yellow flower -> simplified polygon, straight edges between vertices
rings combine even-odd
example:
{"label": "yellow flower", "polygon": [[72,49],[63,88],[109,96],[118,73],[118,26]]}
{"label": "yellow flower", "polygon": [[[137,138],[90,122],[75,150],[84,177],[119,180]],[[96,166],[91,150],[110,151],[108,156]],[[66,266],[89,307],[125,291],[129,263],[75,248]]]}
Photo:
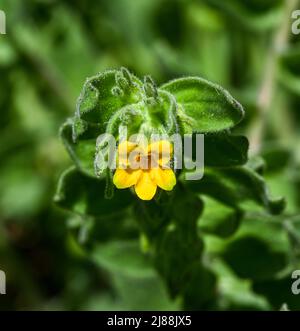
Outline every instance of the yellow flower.
{"label": "yellow flower", "polygon": [[152,143],[147,146],[141,145],[127,141],[121,143],[118,147],[118,167],[114,175],[113,180],[114,185],[119,189],[124,189],[133,186],[138,197],[143,200],[151,200],[154,196],[157,190],[157,186],[164,190],[171,191],[176,183],[176,178],[172,169],[170,169],[169,164],[173,152],[171,143],[165,140],[161,140]]}

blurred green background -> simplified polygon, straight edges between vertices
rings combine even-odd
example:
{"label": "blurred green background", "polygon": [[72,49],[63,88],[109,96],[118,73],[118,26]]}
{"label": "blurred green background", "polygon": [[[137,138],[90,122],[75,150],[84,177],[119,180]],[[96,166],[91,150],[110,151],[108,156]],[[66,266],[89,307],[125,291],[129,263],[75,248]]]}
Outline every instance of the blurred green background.
{"label": "blurred green background", "polygon": [[[170,301],[161,282],[152,271],[144,270],[143,275],[122,274],[122,264],[126,264],[126,257],[117,264],[108,263],[106,268],[87,256],[70,229],[83,222],[57,209],[52,201],[58,177],[64,168],[71,163],[58,137],[58,129],[63,121],[74,113],[76,101],[86,78],[106,69],[126,66],[138,76],[149,74],[159,83],[184,75],[198,75],[220,84],[229,90],[245,107],[246,117],[236,131],[248,135],[255,153],[257,148],[266,161],[266,177],[274,195],[286,196],[288,217],[300,218],[300,37],[290,33],[291,22],[290,9],[300,9],[300,4],[293,0],[100,0],[96,1],[76,0],[0,0],[0,9],[5,11],[7,20],[7,34],[0,36],[0,267],[7,274],[7,295],[0,296],[0,310],[31,309],[79,310],[88,309],[178,309],[181,303]],[[219,309],[277,309],[286,301],[291,308],[300,309],[300,296],[293,296],[290,291],[291,281],[285,274],[279,281],[271,280],[264,284],[260,283],[251,288],[251,280],[239,278],[224,262],[217,262]],[[218,245],[213,238],[207,244],[212,253]],[[253,222],[252,231],[264,231],[257,222]],[[265,86],[272,86],[271,95],[263,96]],[[106,256],[113,254],[114,247],[107,246]],[[286,244],[278,235],[276,245]],[[294,252],[299,255],[299,240]],[[83,226],[78,235],[85,236]],[[270,232],[269,237],[277,236],[276,232]]]}

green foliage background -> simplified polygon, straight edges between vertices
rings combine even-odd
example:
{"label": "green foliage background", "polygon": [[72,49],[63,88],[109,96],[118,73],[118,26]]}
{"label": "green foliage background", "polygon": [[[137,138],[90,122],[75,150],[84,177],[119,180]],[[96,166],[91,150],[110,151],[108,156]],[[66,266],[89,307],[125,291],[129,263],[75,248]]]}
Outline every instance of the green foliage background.
{"label": "green foliage background", "polygon": [[[278,310],[285,302],[291,310],[300,310],[300,297],[291,294],[291,271],[300,268],[300,115],[300,38],[290,34],[290,8],[300,8],[300,4],[293,0],[246,0],[242,1],[192,0],[103,0],[99,1],[67,0],[1,0],[0,7],[7,14],[7,34],[0,36],[0,267],[7,275],[7,295],[0,297],[0,309],[118,309],[122,310],[163,309],[233,309]],[[194,209],[189,216],[178,213],[178,231],[160,241],[161,259],[155,262],[160,273],[174,285],[170,291],[163,280],[150,265],[146,255],[148,243],[139,233],[139,227],[149,232],[156,230],[146,228],[149,222],[137,224],[131,210],[95,221],[94,215],[106,208],[107,212],[114,207],[103,201],[102,187],[93,191],[95,206],[88,206],[91,215],[84,217],[64,212],[52,203],[59,175],[72,164],[58,136],[59,126],[74,113],[76,101],[86,78],[104,70],[126,66],[139,77],[150,74],[159,85],[171,79],[187,75],[200,76],[222,85],[244,106],[246,117],[234,130],[235,134],[248,135],[254,156],[246,165],[256,173],[254,180],[245,169],[234,170],[218,168],[211,169],[201,184],[201,190],[193,184],[190,190],[201,194],[201,202],[193,201],[188,194],[183,195]],[[177,243],[186,242],[188,246],[184,256],[194,262],[201,250],[201,264],[194,273],[195,279],[180,279],[180,287],[185,287],[185,299],[178,297],[171,299],[181,267],[176,256],[163,255],[170,248],[176,251]],[[284,213],[276,216],[269,214],[272,205],[259,178],[263,174],[273,197],[285,197],[287,205]],[[67,207],[82,211],[87,197],[74,194],[74,198]],[[66,178],[75,177],[83,191],[90,179],[70,169]],[[184,236],[189,227],[195,227],[195,234],[201,241]],[[209,160],[213,165],[220,153],[216,150]],[[201,221],[197,221],[198,209],[202,211]],[[144,214],[137,208],[135,213]]]}

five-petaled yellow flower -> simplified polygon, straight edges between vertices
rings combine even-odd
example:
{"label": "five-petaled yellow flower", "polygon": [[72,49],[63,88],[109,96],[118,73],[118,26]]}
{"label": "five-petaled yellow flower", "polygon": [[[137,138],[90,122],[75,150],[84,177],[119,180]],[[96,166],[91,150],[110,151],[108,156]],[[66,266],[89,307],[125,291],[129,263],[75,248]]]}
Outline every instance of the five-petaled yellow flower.
{"label": "five-petaled yellow flower", "polygon": [[124,189],[134,186],[135,191],[139,198],[143,200],[151,200],[154,196],[157,190],[157,186],[164,190],[171,191],[176,183],[176,178],[174,173],[170,166],[170,160],[173,153],[172,145],[166,140],[160,140],[145,146],[143,144],[139,144],[127,141],[120,143],[118,147],[118,165],[113,178],[114,185],[119,189]]}

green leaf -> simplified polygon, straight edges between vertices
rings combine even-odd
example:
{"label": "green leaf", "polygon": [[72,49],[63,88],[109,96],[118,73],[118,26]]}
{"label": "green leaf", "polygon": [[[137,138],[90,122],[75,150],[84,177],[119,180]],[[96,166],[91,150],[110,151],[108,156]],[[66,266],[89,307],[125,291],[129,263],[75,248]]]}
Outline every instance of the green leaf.
{"label": "green leaf", "polygon": [[129,136],[138,132],[141,125],[145,120],[145,112],[146,110],[144,104],[141,102],[139,103],[125,106],[116,111],[110,118],[107,124],[106,132],[113,135],[117,139],[119,135],[119,127],[122,125],[127,127],[128,132],[128,136]]}
{"label": "green leaf", "polygon": [[285,206],[285,200],[282,198],[270,198],[266,184],[263,178],[251,169],[247,167],[236,167],[234,168],[212,169],[206,169],[203,178],[199,181],[186,181],[186,184],[195,192],[210,196],[223,203],[235,209],[245,206],[244,202],[251,201],[266,208],[270,212],[274,214],[278,214],[282,212]]}
{"label": "green leaf", "polygon": [[220,86],[198,77],[188,77],[173,80],[163,85],[161,89],[165,90],[173,94],[179,104],[178,111],[178,115],[183,133],[199,132],[203,133],[221,131],[232,128],[242,120],[244,113],[242,106],[224,89]]}
{"label": "green leaf", "polygon": [[154,310],[160,309],[165,310],[178,308],[178,304],[171,301],[169,297],[162,281],[153,268],[151,258],[141,252],[139,242],[135,240],[116,240],[101,244],[95,245],[92,254],[92,258],[95,263],[109,273],[109,277],[115,292],[116,297],[122,304],[123,309],[134,310],[138,310],[141,306],[145,309]]}
{"label": "green leaf", "polygon": [[[182,292],[185,286],[189,281],[192,275],[191,265],[199,263],[203,247],[203,243],[197,234],[196,222],[202,210],[202,201],[185,190],[178,185],[170,202],[169,217],[169,223],[163,227],[153,240],[154,250],[154,262],[157,269],[167,283],[172,298]],[[176,266],[176,272],[173,271]],[[192,212],[186,213],[187,210]]]}
{"label": "green leaf", "polygon": [[[150,251],[152,254],[156,268],[167,284],[169,292],[172,298],[183,292],[186,284],[192,276],[191,265],[199,262],[203,247],[202,241],[197,234],[197,220],[202,211],[203,206],[201,200],[189,192],[179,183],[171,194],[163,192],[159,198],[155,201],[147,202],[139,201],[136,208],[136,220],[149,241]],[[191,213],[186,213],[187,209]],[[176,272],[173,271],[176,266]]]}
{"label": "green leaf", "polygon": [[[119,109],[128,104],[136,103],[140,101],[140,93],[141,83],[139,80],[124,69],[118,71],[114,70],[101,73],[88,79],[85,83],[77,104],[77,108],[76,115],[87,122],[95,123],[99,123],[102,127],[103,130],[105,130],[106,125],[112,115]],[[126,73],[126,78],[124,74],[124,73]]]}
{"label": "green leaf", "polygon": [[178,132],[178,126],[176,118],[177,104],[175,99],[173,95],[165,91],[158,90],[158,97],[156,102],[151,98],[146,100],[146,102],[148,113],[148,117],[147,119],[150,125],[155,129],[155,133],[167,134],[171,135]]}
{"label": "green leaf", "polygon": [[287,303],[290,310],[294,310],[299,311],[300,309],[300,304],[299,295],[294,295],[291,290],[292,283],[293,281],[290,275],[283,277],[270,280],[258,281],[253,284],[253,288],[255,292],[266,297],[272,305],[274,310],[279,310],[283,303]]}
{"label": "green leaf", "polygon": [[75,213],[87,216],[88,215],[100,218],[110,217],[122,212],[131,205],[132,196],[129,190],[117,190],[112,199],[104,199],[104,193],[106,185],[104,180],[89,177],[83,174],[73,167],[71,167],[62,174],[59,181],[57,191],[54,200],[58,206]]}
{"label": "green leaf", "polygon": [[131,240],[139,237],[139,230],[135,222],[133,222],[132,211],[132,207],[127,210],[123,210],[122,213],[115,214],[114,216],[109,216],[109,222],[107,218],[91,217],[73,214],[75,215],[68,219],[68,228],[72,237],[72,242],[82,250],[83,246],[87,251],[93,250],[94,246],[114,240]]}
{"label": "green leaf", "polygon": [[[162,229],[169,221],[169,198],[164,191],[158,201],[152,200],[146,203],[142,201],[137,200],[134,207],[135,218],[139,225],[141,231],[145,233],[150,240],[156,237]],[[152,221],[155,220],[155,222]]]}
{"label": "green leaf", "polygon": [[[60,129],[60,136],[71,158],[80,171],[92,177],[96,177],[94,165],[94,161],[96,150],[96,139],[97,135],[93,137],[93,135],[89,136],[85,133],[85,137],[81,137],[81,139],[74,140],[74,122],[71,120],[69,120],[65,123],[64,123]],[[79,131],[79,127],[76,127],[75,130]]]}
{"label": "green leaf", "polygon": [[[180,310],[179,302],[170,299],[163,282],[160,277],[153,272],[152,277],[140,277],[136,275],[129,276],[122,274],[118,274],[116,273],[112,275],[112,279],[115,290],[122,303],[122,310],[132,311],[133,310],[145,310],[156,311],[160,310],[164,311],[169,310]],[[107,310],[105,306],[103,310]]]}
{"label": "green leaf", "polygon": [[247,138],[243,136],[235,136],[224,133],[218,134],[209,134],[205,135],[204,142],[204,162],[205,166],[216,167],[226,167],[233,166],[242,165],[246,163],[248,159],[248,150],[249,144]]}
{"label": "green leaf", "polygon": [[[157,269],[161,275],[166,281],[172,298],[176,297],[183,290],[184,284],[189,282],[191,275],[190,265],[200,260],[202,249],[202,244],[195,234],[194,238],[190,238],[188,242],[185,242],[184,233],[173,224],[157,238],[155,253],[155,264]],[[190,232],[188,236],[191,236]],[[176,271],[173,269],[176,268]]]}
{"label": "green leaf", "polygon": [[198,263],[193,266],[191,273],[192,275],[190,279],[186,284],[186,287],[184,292],[183,301],[184,310],[199,310],[213,308],[214,302],[216,299],[217,292],[216,289],[216,277],[214,273],[203,265]]}
{"label": "green leaf", "polygon": [[[138,200],[135,205],[134,208],[135,217],[141,229],[150,240],[154,239],[169,225],[170,220],[174,220],[178,225],[183,228],[183,233],[187,233],[190,231],[194,234],[195,226],[196,222],[202,211],[203,207],[203,203],[199,198],[194,196],[189,192],[182,188],[180,183],[177,184],[171,194],[163,191],[161,193],[155,200],[148,201],[146,202]],[[186,213],[186,209],[190,210],[189,216]]]}
{"label": "green leaf", "polygon": [[263,311],[270,310],[270,306],[265,298],[256,294],[251,288],[251,283],[246,279],[242,279],[238,277],[233,271],[221,258],[215,257],[210,265],[210,267],[213,271],[217,278],[218,282],[218,291],[223,300],[218,302],[218,309],[225,310],[245,310],[249,311],[258,310]]}
{"label": "green leaf", "polygon": [[227,242],[226,242],[221,254],[224,259],[239,277],[244,278],[250,278],[256,280],[262,280],[274,278],[280,272],[289,266],[291,261],[289,255],[290,246],[287,233],[284,229],[282,221],[282,216],[277,217],[265,215],[255,215],[249,214],[244,219],[239,229],[233,237]]}
{"label": "green leaf", "polygon": [[198,227],[200,232],[204,232],[222,237],[229,237],[237,230],[240,223],[241,218],[244,214],[238,209],[234,209],[207,197],[203,198],[204,202],[204,210],[201,216],[198,221]]}
{"label": "green leaf", "polygon": [[275,145],[262,149],[261,155],[264,160],[266,164],[266,171],[268,174],[270,173],[282,171],[287,167],[292,158],[291,151],[288,149],[284,147],[276,145],[277,146],[273,146]]}
{"label": "green leaf", "polygon": [[150,277],[156,274],[151,265],[151,259],[140,251],[139,243],[136,241],[112,241],[107,243],[98,245],[94,248],[92,255],[95,262],[100,266],[106,269],[111,272],[125,275],[137,278],[144,277]]}
{"label": "green leaf", "polygon": [[240,278],[267,279],[272,277],[287,265],[286,255],[281,252],[272,251],[264,240],[254,237],[249,236],[241,238],[235,240],[229,244],[223,256],[225,260]]}
{"label": "green leaf", "polygon": [[255,172],[260,175],[263,176],[263,173],[264,175],[266,169],[266,165],[265,161],[262,157],[258,156],[253,156],[248,160],[247,164],[247,168],[248,167]]}

